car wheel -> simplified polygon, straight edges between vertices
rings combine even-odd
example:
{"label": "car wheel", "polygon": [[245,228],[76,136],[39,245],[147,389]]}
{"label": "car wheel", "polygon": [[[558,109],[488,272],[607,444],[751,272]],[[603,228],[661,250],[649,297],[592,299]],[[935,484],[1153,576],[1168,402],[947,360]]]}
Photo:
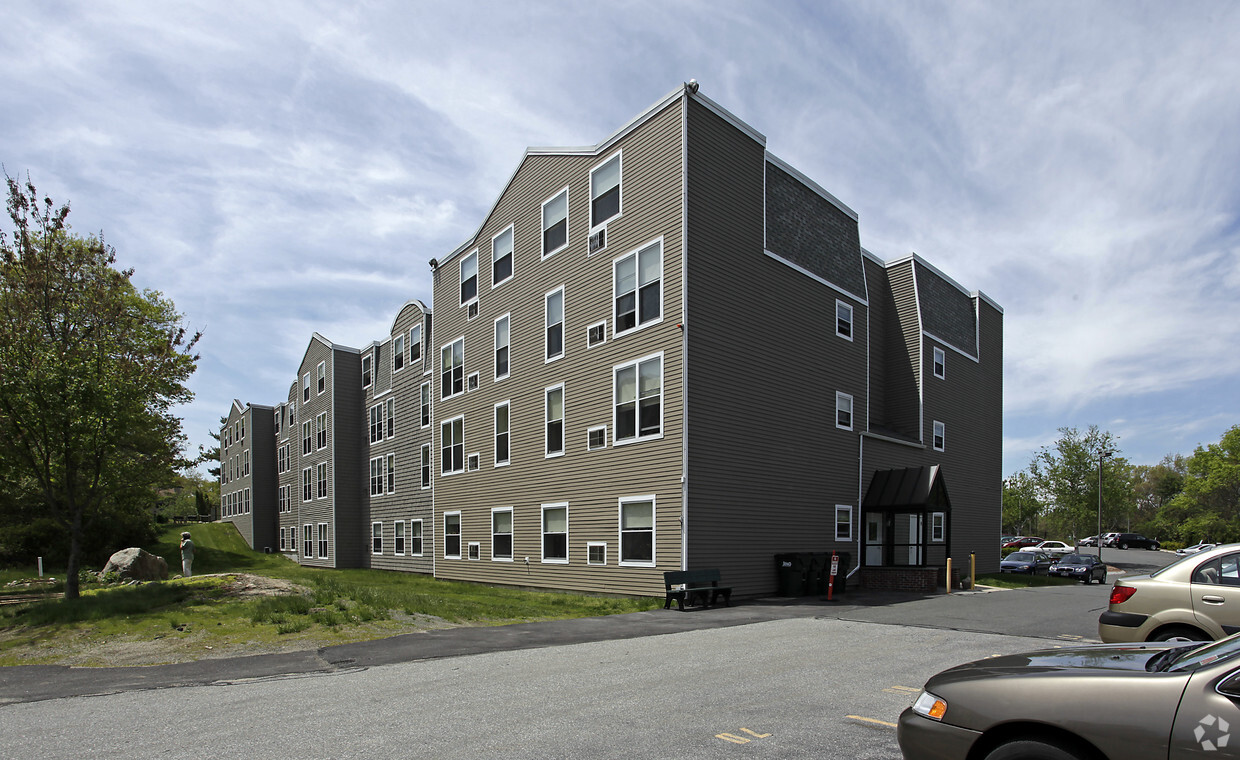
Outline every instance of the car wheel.
{"label": "car wheel", "polygon": [[1156,543],[1155,543],[1150,546],[1150,550],[1159,551],[1160,549],[1160,545]]}
{"label": "car wheel", "polygon": [[1123,544],[1120,544],[1119,548],[1123,550],[1127,550],[1130,546],[1126,543],[1121,543]]}
{"label": "car wheel", "polygon": [[1189,642],[1198,641],[1208,641],[1213,639],[1198,630],[1187,626],[1171,626],[1160,631],[1149,639],[1151,641],[1166,642],[1177,641],[1185,641]]}
{"label": "car wheel", "polygon": [[1032,740],[1019,740],[1006,743],[998,747],[985,756],[985,760],[1083,760],[1082,757],[1056,744]]}

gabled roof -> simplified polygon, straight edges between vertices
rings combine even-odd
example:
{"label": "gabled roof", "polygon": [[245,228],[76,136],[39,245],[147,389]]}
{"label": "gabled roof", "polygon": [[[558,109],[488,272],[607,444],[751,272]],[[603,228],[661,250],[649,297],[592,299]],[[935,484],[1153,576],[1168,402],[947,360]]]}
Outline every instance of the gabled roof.
{"label": "gabled roof", "polygon": [[936,466],[875,471],[873,475],[862,504],[863,511],[885,511],[918,510],[950,511],[950,502],[940,468]]}

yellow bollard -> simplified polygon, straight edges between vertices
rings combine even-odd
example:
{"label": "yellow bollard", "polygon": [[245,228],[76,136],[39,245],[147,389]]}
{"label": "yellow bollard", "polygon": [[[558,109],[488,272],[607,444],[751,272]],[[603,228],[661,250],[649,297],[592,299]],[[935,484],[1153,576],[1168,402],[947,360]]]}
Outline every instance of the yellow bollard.
{"label": "yellow bollard", "polygon": [[948,556],[946,566],[946,580],[945,584],[948,594],[950,594],[952,590],[952,559]]}
{"label": "yellow bollard", "polygon": [[976,567],[975,564],[975,553],[970,553],[970,590],[975,590]]}

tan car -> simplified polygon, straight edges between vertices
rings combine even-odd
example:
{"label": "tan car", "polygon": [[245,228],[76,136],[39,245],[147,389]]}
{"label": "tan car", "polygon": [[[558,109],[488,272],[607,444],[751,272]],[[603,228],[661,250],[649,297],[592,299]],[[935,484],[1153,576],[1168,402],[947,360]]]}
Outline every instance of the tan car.
{"label": "tan car", "polygon": [[1171,564],[1150,574],[1117,579],[1112,589],[1108,609],[1099,617],[1099,637],[1106,643],[1179,640],[1190,641],[1217,640],[1240,631],[1240,544],[1229,544],[1179,558]]}

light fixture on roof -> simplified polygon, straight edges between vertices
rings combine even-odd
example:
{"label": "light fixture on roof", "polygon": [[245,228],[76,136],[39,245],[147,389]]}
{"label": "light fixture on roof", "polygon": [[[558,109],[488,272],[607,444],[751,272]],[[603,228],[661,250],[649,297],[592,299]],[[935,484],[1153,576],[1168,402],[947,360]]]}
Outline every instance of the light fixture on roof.
{"label": "light fixture on roof", "polygon": [[437,258],[433,258],[429,260],[429,265],[432,269],[433,270],[437,268],[438,264]]}
{"label": "light fixture on roof", "polygon": [[696,94],[699,88],[699,84],[695,78],[691,78],[687,84],[687,87],[690,94]]}

